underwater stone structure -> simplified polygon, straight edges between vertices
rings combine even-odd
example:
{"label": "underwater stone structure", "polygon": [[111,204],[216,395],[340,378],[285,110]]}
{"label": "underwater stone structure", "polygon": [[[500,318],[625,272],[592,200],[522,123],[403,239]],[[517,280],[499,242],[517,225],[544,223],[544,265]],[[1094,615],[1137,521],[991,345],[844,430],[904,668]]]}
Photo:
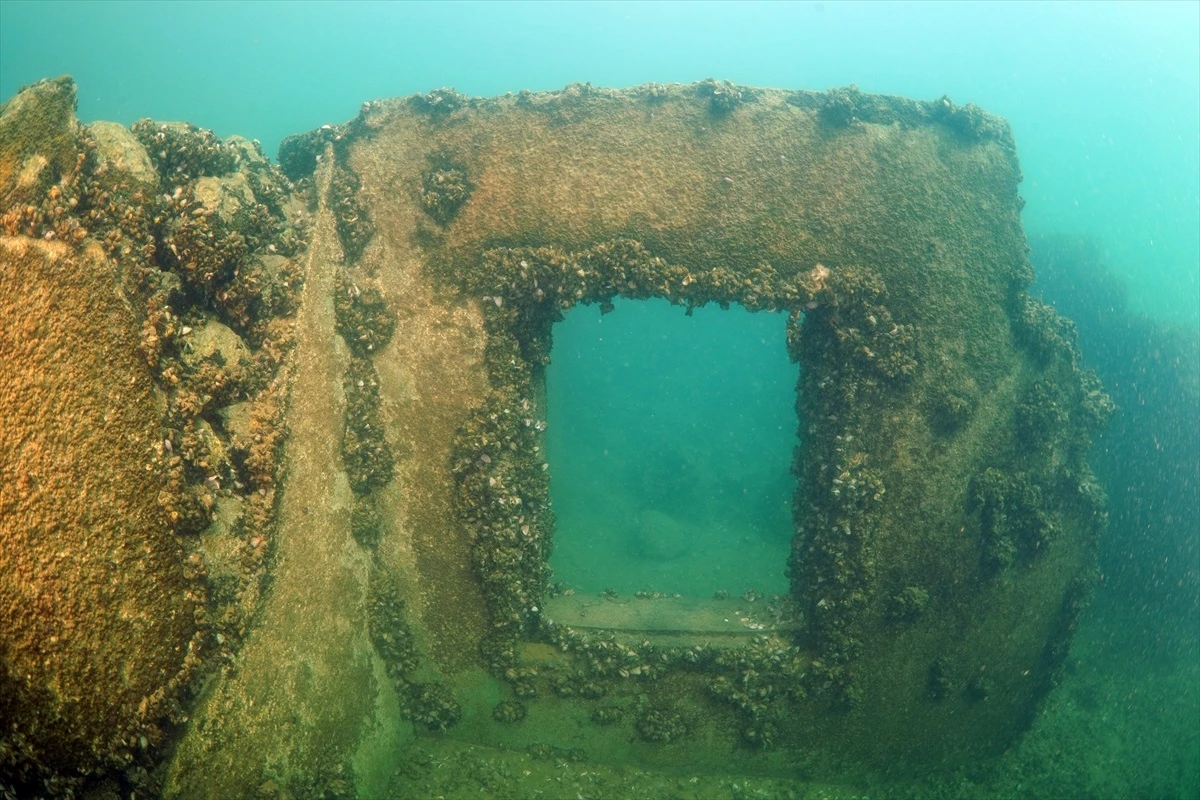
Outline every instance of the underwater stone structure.
{"label": "underwater stone structure", "polygon": [[[158,504],[159,482],[149,463],[159,442],[159,412],[148,368],[137,349],[141,323],[120,290],[120,273],[101,245],[63,221],[63,237],[0,236],[0,563],[0,717],[3,721],[0,772],[13,758],[86,770],[103,763],[127,763],[141,742],[161,741],[160,719],[168,712],[168,700],[190,679],[198,660],[197,614],[204,589],[186,563]],[[74,146],[73,87],[45,83],[11,101],[0,118],[0,192],[6,210],[35,204],[49,195],[52,203],[68,204],[81,170]]]}
{"label": "underwater stone structure", "polygon": [[[176,736],[139,740],[136,726],[74,763],[58,760],[45,689],[67,672],[54,664],[11,704],[0,763],[26,781],[50,774],[85,782],[137,764],[166,796],[379,796],[416,741],[459,741],[528,752],[535,757],[732,774],[834,777],[864,769],[903,775],[959,768],[1003,751],[1026,727],[1058,674],[1091,584],[1105,501],[1084,456],[1112,406],[1093,375],[1082,369],[1071,324],[1025,293],[1032,277],[1020,222],[1019,169],[1008,125],[972,106],[865,95],[852,88],[820,93],[752,88],[717,81],[605,91],[587,85],[481,100],[448,91],[365,104],[356,120],[285,139],[276,168],[245,140],[220,141],[193,126],[140,122],[129,131],[75,129],[69,79],[32,86],[0,110],[0,194],[5,204],[0,303],[55,290],[53,270],[30,269],[28,253],[63,235],[61,263],[104,265],[88,274],[130,305],[122,314],[75,302],[39,319],[52,330],[98,325],[150,364],[122,373],[78,372],[95,404],[125,384],[143,400],[139,419],[109,421],[131,440],[157,409],[162,440],[136,456],[112,444],[107,462],[158,480],[111,484],[122,503],[158,506],[177,543],[175,557],[147,561],[140,579],[159,587],[190,574],[204,589],[126,601],[153,622],[159,648],[186,648],[195,628],[198,675],[181,685],[165,668],[156,688],[173,705]],[[544,377],[555,321],[576,303],[609,304],[617,296],[790,312],[786,346],[801,367],[790,597],[722,599],[686,608],[670,598],[579,598],[555,583],[546,562],[555,536],[544,441]],[[36,653],[45,611],[3,618],[0,638],[7,684]],[[6,387],[0,417],[60,427],[19,402],[38,383],[36,364]],[[78,514],[102,507],[91,495],[51,509],[65,541],[82,535]],[[89,468],[78,426],[54,440],[56,461]],[[30,516],[4,496],[4,544],[28,537]],[[30,579],[5,557],[0,598],[13,605]],[[112,653],[154,653],[139,630],[109,634]],[[4,446],[6,494],[34,456]],[[53,357],[67,366],[87,363],[95,339]],[[79,726],[96,726],[104,709],[69,707]],[[3,342],[13,351],[28,337],[5,316]],[[58,117],[30,113],[44,94],[59,98]],[[138,194],[147,158],[159,185]],[[109,534],[124,547],[143,533],[126,528]],[[87,591],[87,575],[61,573],[68,586]],[[54,187],[80,199],[62,211]],[[123,614],[97,597],[93,614]]]}

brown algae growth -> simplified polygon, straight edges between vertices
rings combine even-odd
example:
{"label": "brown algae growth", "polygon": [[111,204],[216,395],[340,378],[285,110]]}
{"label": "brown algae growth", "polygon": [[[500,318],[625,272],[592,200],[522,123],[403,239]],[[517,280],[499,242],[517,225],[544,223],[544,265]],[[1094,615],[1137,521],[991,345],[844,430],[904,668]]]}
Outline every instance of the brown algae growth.
{"label": "brown algae growth", "polygon": [[[662,789],[717,797],[739,784],[773,792],[784,777],[833,782],[867,769],[897,781],[981,764],[1014,744],[1057,679],[1089,588],[1105,502],[1084,457],[1112,404],[1080,360],[1071,325],[1025,292],[1032,277],[1020,224],[1019,171],[1008,125],[972,106],[864,95],[851,88],[819,94],[712,82],[606,90],[576,83],[559,92],[470,99],[450,90],[365,104],[357,119],[285,140],[277,169],[250,143],[179,123],[77,124],[69,78],[29,86],[0,110],[2,356],[16,378],[4,387],[0,575],[4,789],[52,784],[58,794],[111,784],[148,797],[403,796],[481,785],[498,792],[547,791],[551,765],[579,791],[641,793]],[[631,625],[618,597],[587,598],[610,608],[603,625],[580,620],[585,604],[555,585],[547,563],[555,532],[544,440],[545,376],[555,322],[578,303],[609,308],[616,297],[789,312],[786,347],[801,369],[795,522],[788,597],[713,599],[761,620],[731,633],[707,625],[708,608],[681,608],[666,632]]]}

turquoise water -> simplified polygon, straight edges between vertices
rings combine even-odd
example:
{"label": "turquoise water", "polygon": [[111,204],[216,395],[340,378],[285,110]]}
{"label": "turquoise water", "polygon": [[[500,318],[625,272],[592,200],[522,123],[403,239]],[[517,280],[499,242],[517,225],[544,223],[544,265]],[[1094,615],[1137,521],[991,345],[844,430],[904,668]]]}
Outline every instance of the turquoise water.
{"label": "turquoise water", "polygon": [[554,328],[553,359],[547,371],[548,462],[552,465],[551,494],[557,522],[551,566],[564,585],[594,594],[609,588],[625,596],[641,591],[708,597],[721,590],[738,596],[751,589],[761,595],[787,592],[785,568],[793,535],[792,496],[797,482],[790,473],[798,423],[795,406],[798,367],[790,363],[785,348],[785,314],[750,313],[736,306],[726,312],[715,306],[694,309],[692,316],[664,300],[633,301],[620,299],[612,313],[601,316],[598,307],[576,307]]}
{"label": "turquoise water", "polygon": [[863,91],[970,102],[1007,118],[1014,128],[1024,172],[1025,224],[1032,233],[1065,231],[1096,237],[1129,287],[1131,305],[1156,317],[1200,325],[1198,148],[1200,76],[1195,60],[1200,13],[1195,3],[763,3],[685,5],[673,3],[469,3],[461,4],[307,3],[296,6],[267,2],[191,3],[0,2],[0,97],[39,78],[70,72],[80,86],[79,113],[82,120],[187,119],[219,133],[258,138],[271,154],[284,136],[353,117],[362,101],[449,86],[473,95],[560,88],[573,80],[618,87],[648,82],[691,82],[711,76],[746,84],[811,89],[857,84]]}
{"label": "turquoise water", "polygon": [[[1086,362],[1097,370],[1120,408],[1091,461],[1110,498],[1111,527],[1100,553],[1103,580],[1074,645],[1067,676],[1024,741],[1002,766],[1006,797],[1200,797],[1200,160],[1200,4],[1194,3],[655,3],[331,4],[27,2],[0,0],[0,99],[42,77],[71,74],[78,84],[81,120],[185,119],[216,131],[259,139],[269,154],[290,134],[353,118],[362,101],[450,86],[473,96],[558,88],[576,80],[610,87],[719,78],[746,84],[812,89],[856,84],[864,91],[977,104],[1012,123],[1023,172],[1024,221],[1043,296],[1077,321]],[[610,316],[582,306],[557,325],[548,385],[552,490],[561,533],[552,562],[558,580],[581,591],[772,592],[784,589],[791,486],[787,470],[795,440],[794,368],[783,354],[782,319],[701,308],[692,319],[655,303],[620,303]],[[674,528],[702,517],[716,521],[699,538],[681,544]],[[661,488],[683,477],[694,487],[684,503]],[[673,337],[669,346],[638,347],[639,337]],[[751,513],[750,531],[720,518]],[[646,382],[649,373],[679,379],[668,386]],[[584,568],[599,546],[601,570]]]}

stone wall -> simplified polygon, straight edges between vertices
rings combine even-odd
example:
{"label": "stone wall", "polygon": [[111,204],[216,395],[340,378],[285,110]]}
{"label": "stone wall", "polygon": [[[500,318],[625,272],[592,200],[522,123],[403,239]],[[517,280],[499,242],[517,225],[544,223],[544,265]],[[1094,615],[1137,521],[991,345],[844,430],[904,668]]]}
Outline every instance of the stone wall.
{"label": "stone wall", "polygon": [[[418,735],[616,765],[833,778],[865,768],[900,776],[969,765],[1011,746],[1055,681],[1090,586],[1104,500],[1083,457],[1112,404],[1080,362],[1072,325],[1030,297],[1015,148],[1006,124],[974,107],[864,95],[755,89],[717,81],[608,91],[587,85],[481,100],[446,91],[365,104],[357,119],[285,140],[276,169],[251,144],[176,123],[77,126],[69,79],[30,87],[0,110],[0,197],[4,197],[0,342],[16,377],[3,394],[4,543],[0,597],[10,609],[0,642],[15,727],[0,752],[21,780],[110,781],[169,796],[378,796]],[[786,620],[729,645],[572,627],[547,613],[554,525],[544,453],[544,382],[555,320],[577,303],[610,304],[615,296],[789,311],[788,351],[801,365],[794,542]],[[109,693],[74,703],[84,650]],[[119,605],[98,582],[111,572],[121,588]],[[64,638],[66,627],[107,641]]]}

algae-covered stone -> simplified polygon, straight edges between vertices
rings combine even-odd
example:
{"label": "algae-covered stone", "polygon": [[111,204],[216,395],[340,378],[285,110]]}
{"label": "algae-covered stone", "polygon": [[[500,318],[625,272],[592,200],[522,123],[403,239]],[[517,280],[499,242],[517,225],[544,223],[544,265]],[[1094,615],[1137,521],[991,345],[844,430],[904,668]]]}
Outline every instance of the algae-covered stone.
{"label": "algae-covered stone", "polygon": [[76,103],[76,86],[71,78],[65,76],[52,80],[42,80],[24,89],[0,107],[0,210],[16,202],[26,202],[64,176],[76,172],[79,149],[79,126],[74,115]]}
{"label": "algae-covered stone", "polygon": [[240,443],[244,446],[250,440],[251,418],[251,403],[244,401],[225,406],[218,411],[224,429],[235,444]]}
{"label": "algae-covered stone", "polygon": [[290,179],[295,181],[313,175],[327,142],[332,141],[335,135],[333,126],[325,126],[319,129],[286,137],[281,142],[278,154],[278,161],[283,172]]}
{"label": "algae-covered stone", "polygon": [[[204,456],[194,464],[205,472],[207,478],[205,487],[210,495],[214,497],[219,490],[221,481],[225,481],[232,471],[224,443],[207,420],[198,419],[193,422],[193,429],[191,433]],[[185,446],[191,437],[184,435]]]}
{"label": "algae-covered stone", "polygon": [[[289,405],[288,481],[282,492],[270,590],[238,656],[238,669],[222,677],[193,711],[193,721],[165,769],[164,794],[169,797],[202,798],[249,797],[269,782],[286,796],[383,796],[383,787],[403,755],[400,747],[411,734],[411,725],[401,719],[399,698],[369,635],[367,619],[369,568],[351,534],[352,494],[337,453],[343,419],[339,383],[345,369],[346,353],[337,347],[332,302],[338,245],[331,218],[317,224],[314,252],[306,262],[305,298],[298,313],[296,359],[305,366],[294,374]],[[215,326],[210,352],[226,356],[240,351],[237,338]],[[233,423],[240,414],[232,411],[227,417]]]}
{"label": "algae-covered stone", "polygon": [[238,171],[221,177],[204,177],[197,180],[194,189],[195,200],[207,210],[217,214],[226,224],[233,224],[237,213],[255,202],[254,194],[245,175]]}
{"label": "algae-covered stone", "polygon": [[289,315],[295,311],[302,279],[301,271],[295,261],[280,255],[268,254],[259,256],[249,269],[258,275],[260,292],[258,300],[259,311],[274,316],[282,316]]}
{"label": "algae-covered stone", "polygon": [[143,143],[158,171],[165,181],[178,185],[205,176],[220,176],[234,169],[237,161],[235,153],[211,132],[189,123],[181,122],[158,122],[148,119],[136,121],[131,128],[134,135]]}
{"label": "algae-covered stone", "polygon": [[[126,245],[181,279],[178,292],[158,291],[149,337],[176,417],[171,491],[159,492],[164,444],[132,334],[138,322],[122,304],[113,268],[94,247],[84,258],[42,236],[88,248],[88,231],[59,206],[88,199],[65,179],[80,160],[69,81],[38,86],[0,112],[29,121],[0,128],[0,190],[22,185],[34,202],[4,224],[36,238],[5,241],[0,344],[17,380],[3,387],[0,469],[1,531],[20,546],[0,551],[4,666],[0,713],[18,722],[0,748],[1,768],[101,769],[124,758],[121,744],[159,736],[131,711],[144,696],[152,713],[183,674],[191,607],[154,497],[179,495],[205,507],[176,532],[196,533],[225,588],[238,587],[237,558],[275,559],[234,670],[215,676],[161,772],[166,796],[380,795],[416,720],[442,736],[493,737],[518,751],[560,735],[564,708],[581,721],[599,697],[628,713],[621,727],[586,726],[570,736],[611,762],[793,773],[845,757],[885,771],[957,770],[1012,745],[1060,669],[1089,581],[1099,499],[1081,511],[1088,438],[1103,416],[1103,393],[1080,374],[1071,326],[1029,298],[1015,151],[1005,122],[974,109],[843,92],[832,96],[716,83],[618,91],[575,85],[562,92],[475,101],[450,92],[369,104],[356,122],[290,142],[285,168],[311,183],[313,245],[301,260],[280,232],[285,186],[253,146],[184,124],[139,122],[131,129],[159,176],[155,229]],[[802,607],[803,628],[727,615],[757,633],[713,656],[706,645],[566,630],[545,616],[554,528],[541,413],[554,322],[580,302],[610,307],[615,297],[788,311],[787,350],[802,366],[796,406],[805,425],[794,466],[798,478],[790,603]],[[298,307],[294,355],[262,414],[231,409],[251,361],[282,360],[280,335],[260,315]],[[688,546],[680,523],[651,518],[642,553],[667,559]],[[101,161],[145,176],[145,164],[114,129],[93,133]],[[396,577],[384,636],[373,582],[382,570]],[[520,724],[497,723],[491,712],[510,692],[529,708]],[[238,502],[222,503],[229,480],[252,487]],[[1015,430],[1037,430],[1046,447],[1023,447]],[[421,652],[420,676],[396,675]],[[277,452],[287,453],[286,484],[274,466]],[[49,144],[30,146],[26,126]]]}
{"label": "algae-covered stone", "polygon": [[262,150],[257,140],[252,141],[238,135],[232,135],[225,140],[224,144],[235,156],[238,168],[244,170],[263,168],[269,168],[269,162]]}
{"label": "algae-covered stone", "polygon": [[[1006,123],[977,109],[858,93],[791,92],[711,82],[622,92],[575,85],[561,92],[466,100],[445,94],[372,103],[338,143],[336,190],[328,202],[341,223],[372,221],[373,239],[343,238],[351,278],[372,276],[397,322],[393,339],[369,351],[379,378],[385,440],[396,449],[396,488],[380,492],[386,527],[376,552],[417,573],[414,627],[460,697],[473,691],[461,653],[479,653],[498,681],[525,681],[520,653],[538,644],[553,534],[544,443],[523,421],[543,406],[553,324],[577,304],[658,297],[689,307],[711,303],[790,312],[786,346],[802,368],[796,403],[805,442],[796,452],[796,535],[788,568],[805,625],[789,642],[796,657],[746,645],[710,668],[737,690],[718,694],[745,717],[740,727],[712,714],[686,720],[700,745],[674,757],[735,768],[747,748],[858,758],[884,769],[954,769],[1011,745],[1048,689],[1068,633],[1069,587],[1087,579],[1096,527],[1061,477],[1087,474],[1081,443],[1093,429],[1069,331],[1024,296],[1030,277],[1021,227],[1015,147]],[[654,642],[616,666],[602,647],[562,633],[560,675],[601,669],[638,685],[615,690],[653,710],[702,706],[713,696],[667,665],[661,682],[643,680],[664,662]],[[1024,519],[1045,519],[1044,533],[1022,539],[1023,565],[986,580],[990,522],[972,503],[972,477],[992,468],[1022,478]],[[929,664],[941,656],[953,663],[985,663],[995,686],[984,703],[949,694],[940,704],[928,703]],[[1045,417],[1057,446],[1029,452],[1013,429],[1014,408],[1037,382],[1053,384],[1064,414]],[[685,538],[665,523],[636,550],[668,557]],[[667,756],[638,747],[608,757],[643,763]],[[674,740],[647,722],[642,736],[667,751]],[[435,190],[449,183],[455,203],[471,191],[449,216]],[[526,730],[542,711],[531,699]],[[430,166],[451,158],[455,175]]]}
{"label": "algae-covered stone", "polygon": [[30,782],[40,774],[100,770],[127,763],[141,736],[153,747],[163,740],[155,724],[199,655],[188,646],[195,630],[193,589],[185,579],[180,549],[156,503],[160,471],[156,456],[158,414],[145,364],[137,356],[137,326],[130,309],[118,293],[116,271],[97,244],[77,254],[62,243],[0,237],[0,359],[6,374],[0,390],[0,613],[0,773]]}
{"label": "algae-covered stone", "polygon": [[126,127],[116,123],[104,121],[97,121],[84,126],[95,144],[95,169],[98,174],[112,173],[141,186],[153,188],[157,186],[159,177],[144,147]]}
{"label": "algae-covered stone", "polygon": [[243,379],[251,358],[249,349],[242,338],[226,325],[210,319],[184,336],[186,344],[181,355],[182,362],[190,368],[197,369],[206,362],[211,362],[224,369],[230,381],[237,382]]}

